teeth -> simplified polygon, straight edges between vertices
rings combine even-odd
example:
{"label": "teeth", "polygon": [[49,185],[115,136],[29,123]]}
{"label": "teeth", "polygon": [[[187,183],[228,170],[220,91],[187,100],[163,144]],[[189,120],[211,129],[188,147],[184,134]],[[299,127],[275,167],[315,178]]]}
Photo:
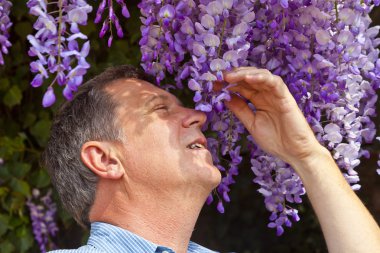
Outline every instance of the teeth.
{"label": "teeth", "polygon": [[195,144],[192,144],[188,147],[191,149],[201,148],[205,148],[202,144],[198,143],[193,143]]}

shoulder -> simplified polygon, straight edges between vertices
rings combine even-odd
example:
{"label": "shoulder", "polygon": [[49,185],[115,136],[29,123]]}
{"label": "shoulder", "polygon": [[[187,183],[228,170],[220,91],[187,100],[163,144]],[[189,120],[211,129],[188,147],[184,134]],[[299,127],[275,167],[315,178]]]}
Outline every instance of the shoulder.
{"label": "shoulder", "polygon": [[49,253],[107,253],[102,250],[101,250],[89,245],[85,245],[77,249],[62,249],[46,252]]}

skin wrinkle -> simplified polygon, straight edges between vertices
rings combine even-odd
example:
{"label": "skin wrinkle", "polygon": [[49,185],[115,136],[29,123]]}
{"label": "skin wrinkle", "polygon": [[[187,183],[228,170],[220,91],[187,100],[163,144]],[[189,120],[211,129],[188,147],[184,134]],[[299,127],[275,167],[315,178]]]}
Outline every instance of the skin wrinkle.
{"label": "skin wrinkle", "polygon": [[[164,94],[159,95],[155,94],[148,98],[144,104],[144,108],[145,108],[150,112],[152,112],[152,110],[155,105],[155,101],[159,101],[164,102],[164,105],[166,102],[167,104],[170,99],[168,95],[162,95]],[[171,97],[175,100],[177,105],[182,106],[183,106],[182,102],[179,101],[176,97],[172,96],[170,96]],[[160,102],[156,102],[158,103]]]}

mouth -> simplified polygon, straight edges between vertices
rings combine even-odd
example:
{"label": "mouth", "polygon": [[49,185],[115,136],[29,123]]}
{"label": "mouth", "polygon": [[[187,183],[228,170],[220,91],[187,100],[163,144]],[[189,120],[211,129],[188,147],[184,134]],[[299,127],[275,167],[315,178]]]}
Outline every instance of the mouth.
{"label": "mouth", "polygon": [[207,140],[204,138],[199,138],[197,139],[188,145],[187,146],[188,149],[194,150],[207,149]]}
{"label": "mouth", "polygon": [[196,139],[188,145],[186,147],[192,155],[195,155],[201,157],[201,158],[206,160],[209,164],[213,165],[213,161],[212,156],[209,150],[208,151],[207,140],[204,136],[202,136]]}

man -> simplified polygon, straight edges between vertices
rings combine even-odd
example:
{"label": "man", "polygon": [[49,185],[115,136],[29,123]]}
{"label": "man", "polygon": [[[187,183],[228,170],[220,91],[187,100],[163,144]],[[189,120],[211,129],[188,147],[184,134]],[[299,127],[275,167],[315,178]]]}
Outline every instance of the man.
{"label": "man", "polygon": [[[213,164],[205,139],[200,129],[207,119],[204,113],[183,107],[176,97],[144,80],[148,80],[145,76],[130,66],[121,66],[109,69],[80,87],[73,100],[65,103],[58,113],[52,127],[51,136],[44,155],[44,161],[53,182],[65,207],[82,226],[91,226],[91,234],[87,245],[75,250],[60,250],[55,252],[213,252],[189,240],[201,209],[208,195],[219,184],[221,177],[219,171]],[[245,67],[224,74],[225,82],[236,83],[230,90],[238,93],[251,101],[257,109],[255,114],[240,97],[235,95],[226,104],[243,123],[261,148],[292,165],[302,179],[311,202],[319,219],[330,252],[380,252],[380,231],[377,224],[342,176],[328,150],[318,143],[295,101],[280,77],[273,75],[267,70]]]}

